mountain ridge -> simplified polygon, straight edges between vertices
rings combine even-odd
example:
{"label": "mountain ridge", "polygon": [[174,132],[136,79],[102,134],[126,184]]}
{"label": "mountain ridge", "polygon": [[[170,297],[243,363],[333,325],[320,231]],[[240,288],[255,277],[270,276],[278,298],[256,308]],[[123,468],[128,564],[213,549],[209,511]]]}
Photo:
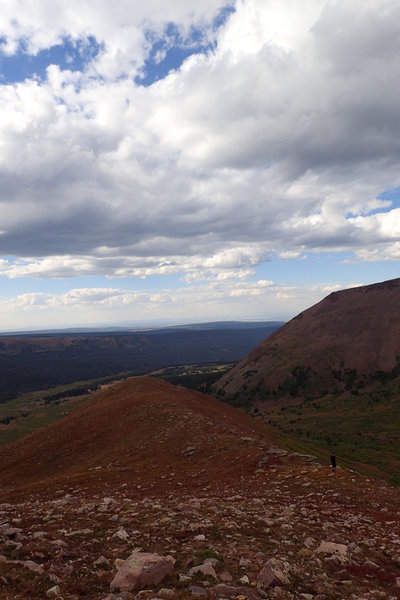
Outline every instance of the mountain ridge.
{"label": "mountain ridge", "polygon": [[260,398],[273,394],[277,395],[308,393],[316,397],[324,395],[324,390],[354,389],[365,386],[382,373],[388,376],[395,376],[400,363],[400,278],[379,283],[333,292],[317,304],[302,312],[276,331],[256,348],[217,384],[218,393],[230,395],[250,395]]}

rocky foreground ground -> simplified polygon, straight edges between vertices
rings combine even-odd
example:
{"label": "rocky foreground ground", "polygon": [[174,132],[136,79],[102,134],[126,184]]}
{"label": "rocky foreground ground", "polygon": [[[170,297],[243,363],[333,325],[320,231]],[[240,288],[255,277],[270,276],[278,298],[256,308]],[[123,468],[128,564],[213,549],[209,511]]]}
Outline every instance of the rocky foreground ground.
{"label": "rocky foreground ground", "polygon": [[61,421],[0,449],[0,600],[36,600],[56,597],[63,600],[202,599],[236,599],[367,600],[400,598],[400,490],[341,468],[334,473],[311,457],[293,454],[279,447],[270,429],[259,421],[215,399],[149,378],[136,378],[112,386],[93,395],[86,404]]}
{"label": "rocky foreground ground", "polygon": [[270,445],[253,470],[232,485],[215,481],[191,491],[189,481],[181,482],[171,469],[164,476],[165,487],[154,493],[151,488],[131,483],[112,488],[106,482],[102,490],[87,489],[84,484],[65,486],[48,494],[43,491],[6,502],[6,491],[1,494],[0,517],[0,599],[18,599],[61,598],[65,600],[92,599],[122,600],[160,598],[167,600],[175,598],[296,599],[308,600],[351,599],[400,599],[400,495],[396,489],[339,468],[335,473],[307,457],[295,456]]}

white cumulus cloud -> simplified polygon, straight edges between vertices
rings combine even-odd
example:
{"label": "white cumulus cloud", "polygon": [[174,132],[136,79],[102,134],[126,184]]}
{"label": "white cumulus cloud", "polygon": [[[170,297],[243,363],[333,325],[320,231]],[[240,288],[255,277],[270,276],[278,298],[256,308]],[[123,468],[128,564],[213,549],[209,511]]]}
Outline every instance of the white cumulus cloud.
{"label": "white cumulus cloud", "polygon": [[[49,64],[45,78],[34,76],[0,85],[0,274],[11,279],[28,277],[37,279],[94,276],[139,278],[155,275],[179,275],[188,281],[245,279],[250,287],[227,288],[228,298],[259,294],[260,287],[251,287],[256,267],[274,257],[291,260],[306,257],[313,252],[347,252],[349,261],[399,260],[400,214],[395,200],[380,195],[386,190],[400,188],[400,123],[398,115],[400,56],[400,8],[397,0],[334,0],[236,0],[231,2],[182,0],[114,1],[47,0],[34,5],[26,0],[8,0],[0,11],[1,52],[5,57],[30,57],[65,41],[76,48],[96,42],[97,50],[78,71]],[[167,32],[173,23],[183,48],[195,47],[195,31],[208,43],[158,80],[145,87],[139,78],[165,58],[167,49],[178,42]],[[228,5],[232,8],[218,24],[215,20]]]}

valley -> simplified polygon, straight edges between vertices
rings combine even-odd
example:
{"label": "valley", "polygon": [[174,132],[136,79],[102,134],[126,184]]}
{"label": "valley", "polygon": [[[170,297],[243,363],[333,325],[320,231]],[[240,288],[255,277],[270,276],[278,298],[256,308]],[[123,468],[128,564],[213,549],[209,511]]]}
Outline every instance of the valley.
{"label": "valley", "polygon": [[159,369],[181,365],[237,362],[256,345],[280,326],[278,322],[233,323],[229,322],[155,329],[146,331],[117,333],[65,333],[0,336],[0,403],[28,392],[94,380],[144,374]]}

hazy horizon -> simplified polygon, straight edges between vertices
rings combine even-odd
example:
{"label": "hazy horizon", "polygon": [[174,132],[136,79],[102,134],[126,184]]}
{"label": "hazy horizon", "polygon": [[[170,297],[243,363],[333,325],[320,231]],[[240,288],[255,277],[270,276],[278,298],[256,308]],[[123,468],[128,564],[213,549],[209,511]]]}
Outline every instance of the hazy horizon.
{"label": "hazy horizon", "polygon": [[46,332],[67,332],[71,330],[91,330],[99,332],[108,330],[127,331],[169,328],[230,323],[250,324],[279,323],[284,323],[286,320],[278,319],[261,319],[233,320],[209,321],[201,320],[197,321],[177,320],[170,320],[141,321],[129,322],[124,323],[116,322],[93,323],[89,325],[80,323],[71,325],[37,329],[33,326],[19,329],[0,329],[0,335],[14,334],[24,334]]}

